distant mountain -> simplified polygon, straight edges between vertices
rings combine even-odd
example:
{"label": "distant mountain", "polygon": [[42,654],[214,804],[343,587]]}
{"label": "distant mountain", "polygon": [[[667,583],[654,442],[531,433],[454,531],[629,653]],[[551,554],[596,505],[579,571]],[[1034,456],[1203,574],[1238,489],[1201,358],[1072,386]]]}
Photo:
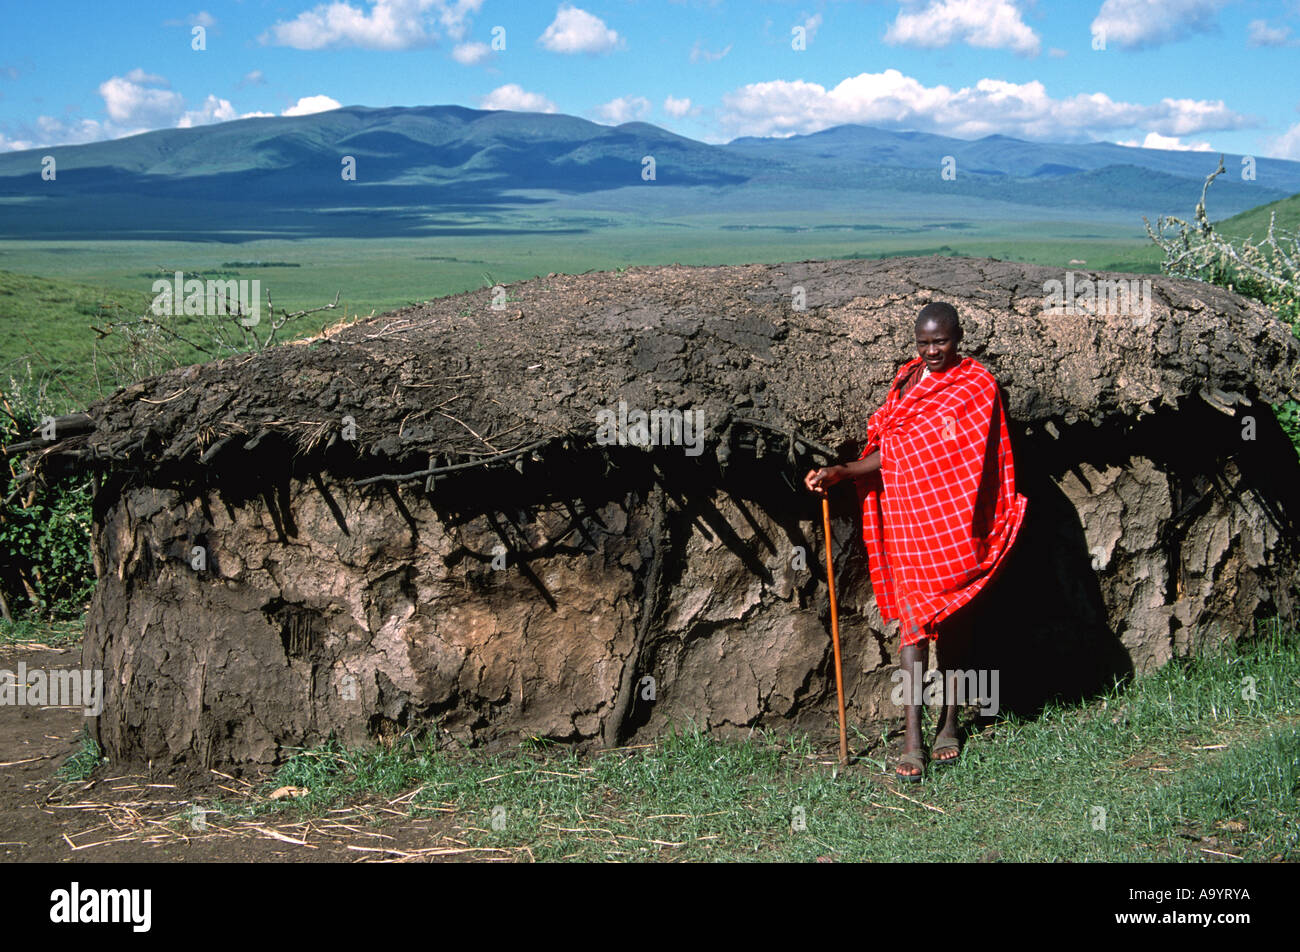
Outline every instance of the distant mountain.
{"label": "distant mountain", "polygon": [[[902,214],[922,195],[933,205],[961,195],[964,216],[1007,217],[1015,206],[1034,207],[1039,218],[1060,207],[1075,221],[1165,213],[1189,214],[1218,155],[1128,148],[1105,143],[1074,145],[1034,143],[996,135],[974,141],[848,125],[784,139],[743,138],[711,146],[639,121],[610,127],[567,115],[475,110],[453,105],[380,109],[350,107],[303,117],[253,118],[194,128],[161,130],[114,141],[0,154],[0,236],[11,238],[211,238],[226,240],[281,236],[390,236],[456,233],[470,213],[494,218],[478,234],[519,232],[518,210],[562,202],[564,197],[609,192],[611,206],[647,216],[666,195],[699,195],[671,206],[701,212],[777,207],[794,190],[816,190],[819,207],[844,207],[836,193],[865,193]],[[1260,158],[1253,183],[1223,176],[1214,186],[1214,213],[1228,215],[1300,191],[1300,163]],[[940,164],[946,155],[956,158],[956,181],[940,179]],[[57,163],[54,181],[41,179],[41,162],[48,154]],[[355,160],[356,181],[345,181],[341,173],[345,156]],[[654,160],[654,181],[642,178],[646,155]]]}
{"label": "distant mountain", "polygon": [[[812,134],[779,139],[738,138],[727,144],[726,148],[744,155],[793,162],[851,160],[868,165],[938,170],[943,156],[953,155],[959,172],[1027,177],[1070,174],[1113,166],[1133,166],[1175,176],[1194,178],[1202,182],[1216,167],[1219,153],[1147,149],[1122,146],[1111,143],[1057,144],[1031,142],[1002,135],[992,135],[972,141],[919,132],[895,132],[857,125],[841,125]],[[1255,185],[1289,194],[1300,192],[1300,162],[1268,158],[1256,158]],[[1241,155],[1223,155],[1228,174],[1215,184],[1240,184]]]}

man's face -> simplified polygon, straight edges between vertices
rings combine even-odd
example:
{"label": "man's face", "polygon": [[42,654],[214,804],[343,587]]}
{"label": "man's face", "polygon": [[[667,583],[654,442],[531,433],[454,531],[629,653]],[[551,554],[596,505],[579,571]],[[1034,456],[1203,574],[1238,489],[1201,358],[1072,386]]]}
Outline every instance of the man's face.
{"label": "man's face", "polygon": [[944,371],[955,365],[959,359],[957,351],[959,338],[954,329],[935,321],[926,321],[918,327],[915,334],[918,354],[924,361],[928,369],[933,373]]}

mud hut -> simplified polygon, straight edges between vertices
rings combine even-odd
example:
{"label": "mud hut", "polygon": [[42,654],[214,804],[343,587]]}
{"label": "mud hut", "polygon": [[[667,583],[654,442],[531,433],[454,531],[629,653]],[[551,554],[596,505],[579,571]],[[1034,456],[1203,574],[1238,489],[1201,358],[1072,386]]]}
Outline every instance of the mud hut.
{"label": "mud hut", "polygon": [[[965,350],[996,373],[1006,392],[1029,519],[1006,572],[984,600],[972,665],[999,670],[1002,709],[1083,694],[1206,645],[1251,634],[1256,618],[1290,613],[1298,567],[1295,530],[1300,467],[1268,404],[1296,395],[1297,343],[1288,328],[1254,303],[1202,283],[1146,276],[1082,274],[991,260],[919,258],[713,267],[661,267],[546,277],[446,298],[332,329],[311,340],[150,378],[101,401],[39,456],[38,469],[67,466],[97,471],[93,542],[98,581],[85,636],[84,665],[105,669],[106,703],[95,730],[113,759],[190,766],[264,764],[331,736],[356,744],[425,726],[447,743],[500,744],[531,735],[590,746],[635,742],[685,721],[722,734],[768,724],[834,734],[834,694],[818,503],[798,486],[807,466],[854,456],[898,366],[912,354],[912,318],[930,300],[953,302],[966,325]],[[848,488],[837,498],[834,530],[849,716],[857,724],[899,714],[889,701],[898,636],[876,611],[865,570],[856,502]],[[1149,310],[1085,301],[1083,279],[1151,279]],[[1066,314],[1047,310],[1055,281],[1073,286]],[[660,438],[641,439],[638,413],[659,413]]]}

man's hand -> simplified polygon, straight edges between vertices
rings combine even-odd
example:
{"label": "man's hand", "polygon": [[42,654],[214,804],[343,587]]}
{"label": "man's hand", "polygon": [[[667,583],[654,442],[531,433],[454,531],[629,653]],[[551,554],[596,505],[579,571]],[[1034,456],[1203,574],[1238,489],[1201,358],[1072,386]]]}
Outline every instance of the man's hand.
{"label": "man's hand", "polygon": [[809,471],[805,478],[805,486],[809,491],[819,495],[825,496],[828,489],[843,478],[840,466],[833,466]]}

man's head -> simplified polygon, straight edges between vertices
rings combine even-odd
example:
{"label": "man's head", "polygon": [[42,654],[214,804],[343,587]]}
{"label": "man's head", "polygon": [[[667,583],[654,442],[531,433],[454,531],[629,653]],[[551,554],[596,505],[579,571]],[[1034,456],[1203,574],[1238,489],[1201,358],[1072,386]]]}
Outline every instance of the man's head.
{"label": "man's head", "polygon": [[960,360],[958,350],[963,334],[957,311],[950,305],[939,301],[927,305],[919,312],[915,327],[915,336],[918,354],[932,373],[947,370]]}

